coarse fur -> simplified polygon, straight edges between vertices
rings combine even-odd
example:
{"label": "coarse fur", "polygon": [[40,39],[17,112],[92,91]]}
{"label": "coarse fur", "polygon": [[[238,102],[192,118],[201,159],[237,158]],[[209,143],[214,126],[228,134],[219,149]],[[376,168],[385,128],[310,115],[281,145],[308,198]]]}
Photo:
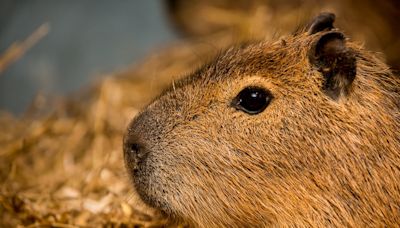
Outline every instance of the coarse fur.
{"label": "coarse fur", "polygon": [[[356,59],[356,75],[347,91],[334,99],[324,91],[325,75],[309,60],[310,51],[317,41],[332,31],[319,31],[313,34],[305,32],[286,37],[276,42],[263,42],[234,47],[221,54],[211,63],[172,86],[143,110],[131,123],[124,138],[124,149],[126,166],[136,191],[146,203],[174,219],[179,219],[199,227],[305,226],[350,226],[354,227],[400,225],[400,81],[380,58],[356,44],[346,41],[346,47]],[[256,115],[250,115],[231,106],[231,102],[241,90],[251,85],[267,89],[273,96],[271,103],[264,111]]]}

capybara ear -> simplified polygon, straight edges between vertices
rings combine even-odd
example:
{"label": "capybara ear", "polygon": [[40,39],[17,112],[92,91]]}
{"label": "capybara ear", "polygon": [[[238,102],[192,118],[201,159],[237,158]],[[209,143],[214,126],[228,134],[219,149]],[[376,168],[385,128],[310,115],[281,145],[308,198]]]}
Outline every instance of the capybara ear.
{"label": "capybara ear", "polygon": [[318,71],[322,73],[324,77],[323,89],[327,95],[336,100],[342,95],[346,95],[350,92],[351,85],[356,75],[356,60],[354,52],[346,46],[345,37],[341,32],[329,32],[320,36],[312,46],[309,53],[309,60],[312,65],[318,68]]}
{"label": "capybara ear", "polygon": [[309,34],[314,34],[323,31],[331,30],[334,28],[333,24],[335,20],[335,14],[326,12],[322,13],[321,13],[312,20],[306,27],[307,30]]}

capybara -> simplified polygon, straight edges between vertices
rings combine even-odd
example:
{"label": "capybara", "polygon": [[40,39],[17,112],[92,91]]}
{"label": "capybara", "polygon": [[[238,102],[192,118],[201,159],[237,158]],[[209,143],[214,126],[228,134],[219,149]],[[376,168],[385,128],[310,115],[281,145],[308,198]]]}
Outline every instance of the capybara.
{"label": "capybara", "polygon": [[333,26],[335,15],[322,12],[303,29],[290,36],[283,37],[273,42],[268,41],[249,43],[232,47],[198,70],[173,84],[136,116],[130,124],[124,138],[124,154],[126,166],[134,188],[143,201],[171,219],[200,227],[305,226],[350,226],[354,227],[377,226],[400,226],[400,80],[377,55],[348,40],[344,34]]}

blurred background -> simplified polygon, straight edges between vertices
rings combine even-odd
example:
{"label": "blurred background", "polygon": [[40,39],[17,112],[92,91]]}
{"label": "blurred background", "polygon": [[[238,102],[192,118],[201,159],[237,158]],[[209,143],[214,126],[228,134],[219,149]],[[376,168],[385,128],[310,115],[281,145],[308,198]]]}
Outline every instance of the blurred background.
{"label": "blurred background", "polygon": [[48,97],[64,95],[69,93],[137,62],[146,55],[183,38],[193,40],[223,31],[235,42],[242,40],[264,38],[273,38],[291,33],[298,27],[305,24],[310,18],[322,11],[334,11],[338,17],[336,25],[345,31],[352,39],[365,44],[369,50],[383,52],[392,68],[400,69],[400,59],[400,25],[398,21],[400,1],[396,0],[377,1],[369,0],[339,0],[335,1],[321,0],[240,0],[233,1],[223,0],[186,0],[120,1],[90,0],[83,1],[51,0],[0,0],[0,57],[15,42],[24,40],[43,24],[49,25],[50,29],[48,33],[14,63],[9,65],[0,75],[0,109],[19,114],[23,112],[38,93],[44,94]]}
{"label": "blurred background", "polygon": [[116,70],[124,68],[141,58],[147,53],[163,44],[177,39],[166,19],[165,2],[161,1],[116,1],[94,0],[83,1],[21,0],[0,0],[0,55],[6,51],[14,42],[24,40],[44,23],[48,23],[50,27],[48,34],[23,55],[19,60],[9,66],[0,76],[0,108],[18,114],[25,110],[36,94],[40,92],[49,95],[61,95],[69,93]]}

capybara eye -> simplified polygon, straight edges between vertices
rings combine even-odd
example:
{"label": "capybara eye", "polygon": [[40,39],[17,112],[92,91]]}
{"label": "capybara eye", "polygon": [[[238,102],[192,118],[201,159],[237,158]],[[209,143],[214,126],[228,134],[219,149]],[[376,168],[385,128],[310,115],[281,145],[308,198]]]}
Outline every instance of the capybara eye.
{"label": "capybara eye", "polygon": [[262,88],[258,87],[248,87],[244,89],[233,99],[232,104],[236,109],[240,110],[252,115],[260,113],[265,110],[265,109],[269,104],[272,99],[272,94],[268,91]]}

